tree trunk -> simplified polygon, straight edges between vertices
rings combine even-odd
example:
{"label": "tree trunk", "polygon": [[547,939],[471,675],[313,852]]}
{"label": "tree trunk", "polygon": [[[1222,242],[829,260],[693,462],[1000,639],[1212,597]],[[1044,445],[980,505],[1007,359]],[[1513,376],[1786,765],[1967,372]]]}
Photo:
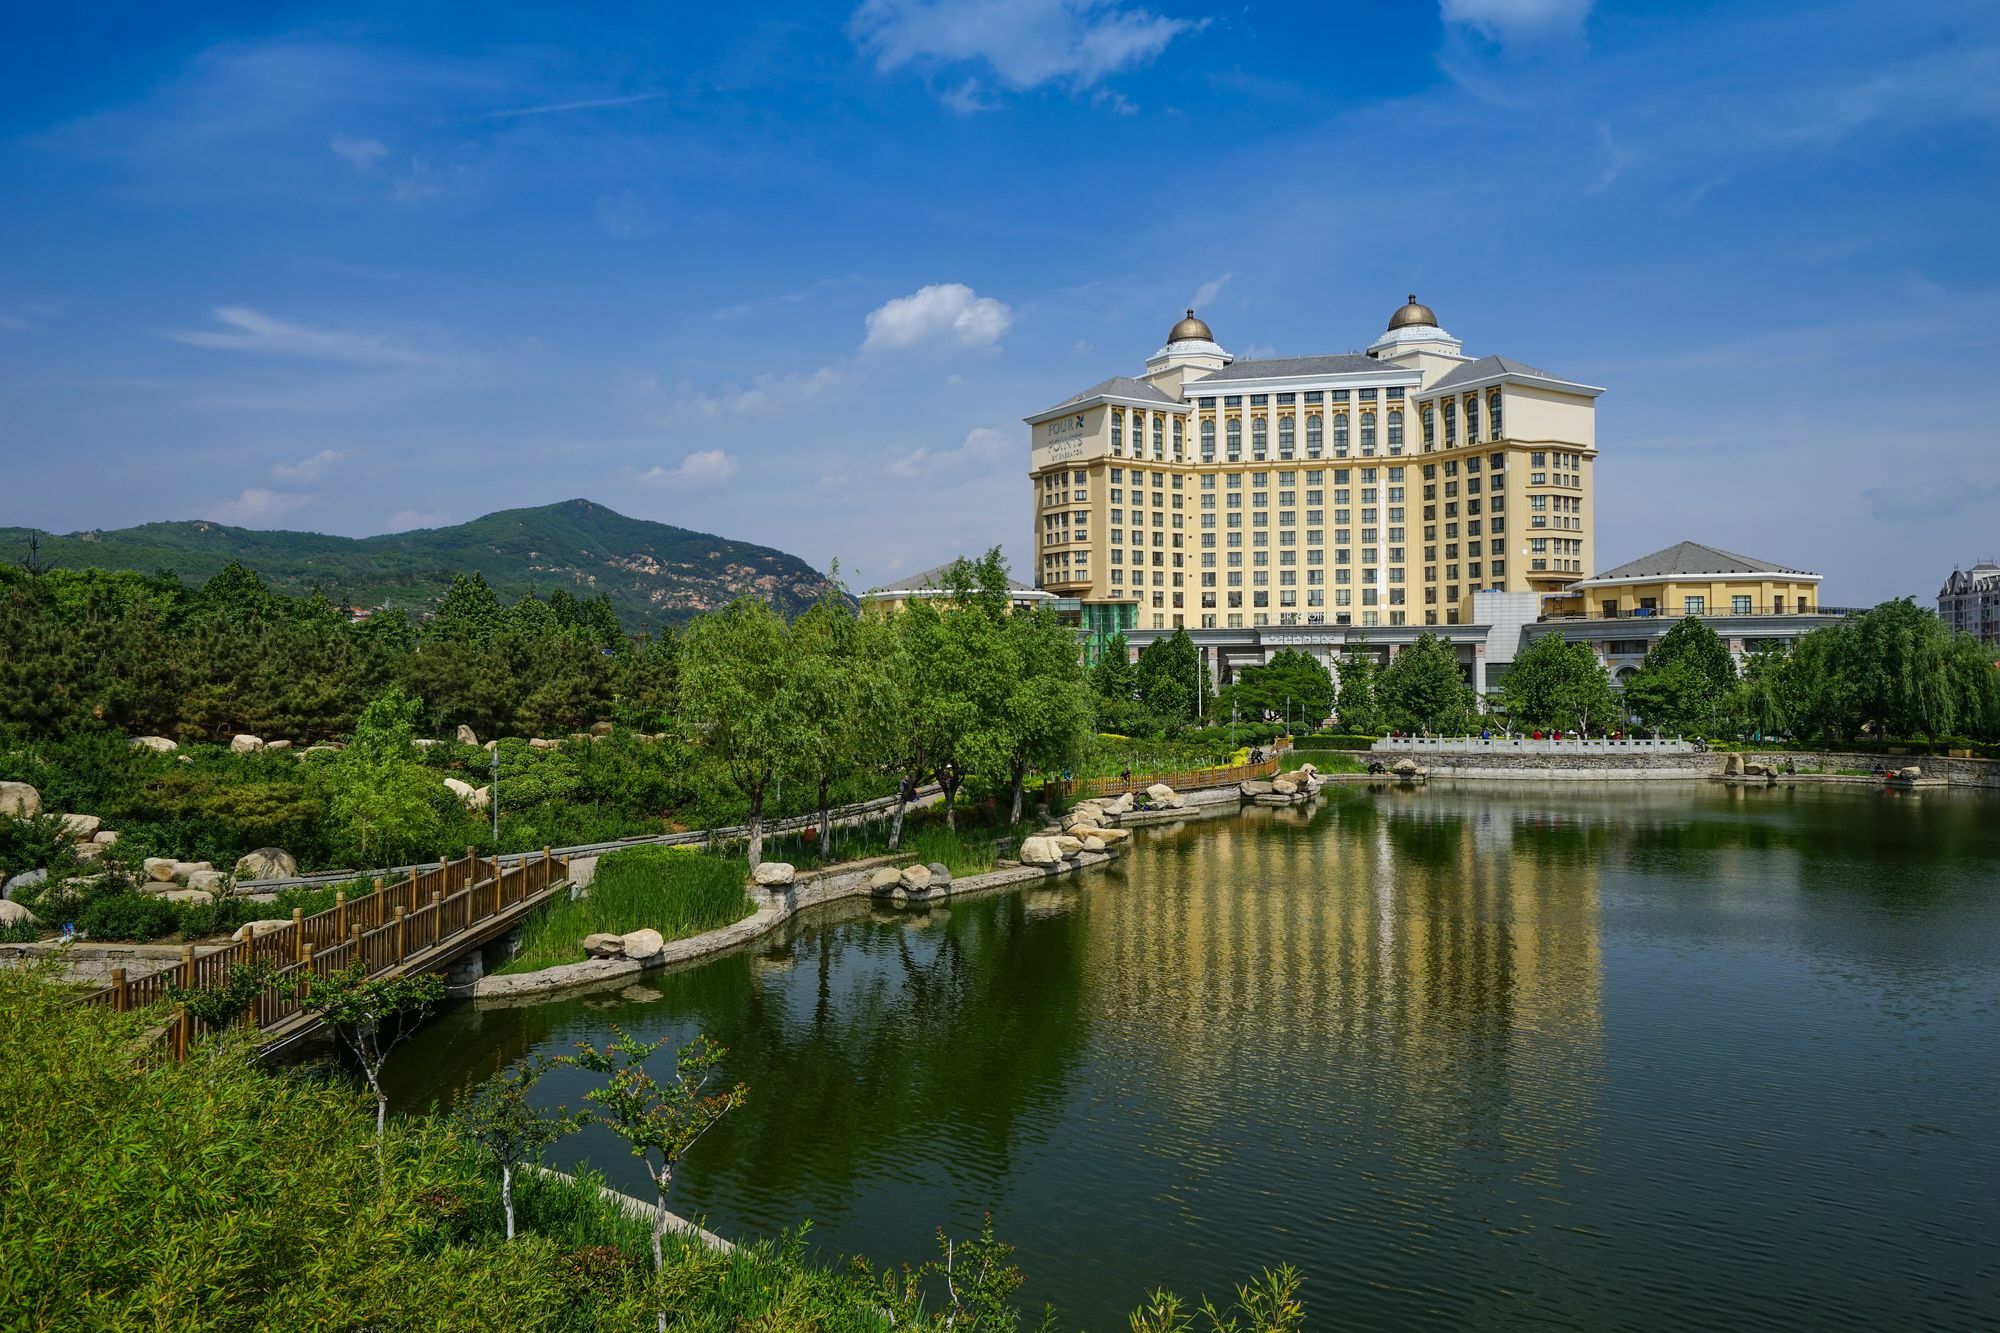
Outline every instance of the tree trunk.
{"label": "tree trunk", "polygon": [[[664,1187],[656,1178],[656,1203],[651,1232],[651,1249],[656,1277],[663,1269],[663,1250],[662,1239],[667,1223],[668,1212]],[[658,1312],[657,1333],[668,1333],[667,1311],[663,1308]]]}
{"label": "tree trunk", "polygon": [[831,858],[832,826],[828,801],[829,780],[823,776],[818,783],[819,838],[820,854],[823,860]]}
{"label": "tree trunk", "polygon": [[955,796],[959,782],[958,776],[954,773],[940,778],[945,798],[945,815],[948,830],[955,831]]}
{"label": "tree trunk", "polygon": [[505,1219],[505,1234],[507,1240],[512,1241],[516,1235],[515,1216],[512,1191],[512,1168],[510,1164],[502,1163],[502,1200]]}
{"label": "tree trunk", "polygon": [[763,803],[761,793],[751,799],[747,826],[748,832],[748,864],[753,871],[762,863],[764,830],[763,825]]}
{"label": "tree trunk", "polygon": [[888,850],[893,852],[899,849],[906,808],[908,787],[906,783],[900,782],[888,845]]}
{"label": "tree trunk", "polygon": [[1012,786],[1010,825],[1018,825],[1022,819],[1025,765],[1017,763],[1012,766],[1011,778]]}

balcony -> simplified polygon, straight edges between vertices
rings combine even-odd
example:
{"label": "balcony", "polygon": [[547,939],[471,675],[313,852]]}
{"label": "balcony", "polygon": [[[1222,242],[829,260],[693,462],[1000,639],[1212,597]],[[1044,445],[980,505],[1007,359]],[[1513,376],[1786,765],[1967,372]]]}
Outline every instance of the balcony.
{"label": "balcony", "polygon": [[1768,605],[1753,605],[1750,609],[1741,611],[1725,607],[1714,607],[1692,613],[1684,609],[1642,608],[1607,611],[1603,609],[1551,612],[1538,616],[1538,623],[1588,621],[1679,619],[1692,615],[1704,620],[1736,620],[1778,617],[1808,617],[1836,619],[1860,613],[1868,608],[1828,606],[1774,608]]}

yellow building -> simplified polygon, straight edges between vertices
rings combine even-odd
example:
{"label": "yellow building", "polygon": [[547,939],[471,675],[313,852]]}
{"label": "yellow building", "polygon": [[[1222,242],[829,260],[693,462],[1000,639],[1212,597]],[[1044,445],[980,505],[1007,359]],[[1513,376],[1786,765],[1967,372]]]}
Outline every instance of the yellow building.
{"label": "yellow building", "polygon": [[1595,455],[1595,389],[1499,356],[1472,359],[1413,296],[1366,352],[1246,361],[1233,359],[1191,309],[1137,378],[1114,377],[1030,417],[1038,586],[1080,603],[1083,628],[1097,636],[1124,629],[1227,629],[1277,625],[1413,626],[1470,623],[1472,594],[1493,591],[1557,595],[1592,568],[1592,477]]}
{"label": "yellow building", "polygon": [[1544,603],[1549,614],[1605,619],[1696,616],[1704,617],[1800,615],[1817,610],[1820,575],[1725,551],[1696,542],[1682,542],[1569,585],[1566,598]]}

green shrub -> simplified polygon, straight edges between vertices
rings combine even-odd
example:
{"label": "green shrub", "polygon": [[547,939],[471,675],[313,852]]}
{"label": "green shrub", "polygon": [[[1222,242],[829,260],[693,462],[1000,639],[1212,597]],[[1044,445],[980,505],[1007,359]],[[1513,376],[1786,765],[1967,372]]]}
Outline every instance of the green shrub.
{"label": "green shrub", "polygon": [[0,926],[0,944],[34,943],[40,936],[40,928],[27,920],[14,923]]}
{"label": "green shrub", "polygon": [[79,930],[94,940],[129,941],[143,943],[157,940],[175,932],[181,923],[175,905],[158,896],[125,892],[99,898],[86,904],[79,913],[76,922]]}

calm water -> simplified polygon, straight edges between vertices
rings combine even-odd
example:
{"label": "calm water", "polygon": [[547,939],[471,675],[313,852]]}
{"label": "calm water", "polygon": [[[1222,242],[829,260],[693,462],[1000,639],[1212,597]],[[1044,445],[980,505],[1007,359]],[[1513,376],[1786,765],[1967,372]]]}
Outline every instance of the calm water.
{"label": "calm water", "polygon": [[[2000,1305],[2000,801],[1964,794],[1694,786],[1503,788],[1438,785],[1412,792],[1343,792],[1311,814],[1264,811],[1140,835],[1130,857],[1057,888],[992,896],[923,914],[833,909],[772,946],[606,993],[532,1008],[460,1010],[433,1026],[394,1066],[404,1107],[435,1107],[514,1057],[605,1037],[606,1026],[719,1038],[753,1099],[686,1164],[674,1200],[726,1234],[775,1232],[809,1216],[824,1248],[892,1261],[921,1256],[937,1224],[965,1232],[989,1209],[1031,1279],[1025,1295],[1108,1330],[1155,1284],[1215,1294],[1281,1260],[1302,1269],[1315,1327],[1995,1327]],[[583,1136],[557,1150],[644,1194],[643,1172],[608,1139]],[[551,1096],[575,1103],[581,1086],[550,1080]]]}

